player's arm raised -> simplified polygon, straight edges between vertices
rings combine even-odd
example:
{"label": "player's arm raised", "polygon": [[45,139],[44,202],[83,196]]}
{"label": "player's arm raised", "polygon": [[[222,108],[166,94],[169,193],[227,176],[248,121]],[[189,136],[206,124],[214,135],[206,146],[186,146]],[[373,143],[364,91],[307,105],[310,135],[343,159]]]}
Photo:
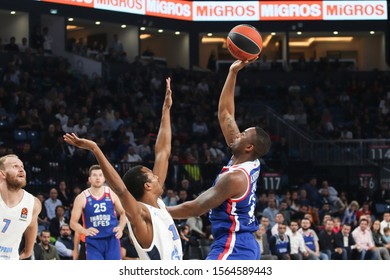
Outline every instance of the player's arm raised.
{"label": "player's arm raised", "polygon": [[166,80],[166,91],[164,103],[162,109],[162,113],[161,117],[160,126],[157,137],[155,147],[155,161],[153,169],[153,173],[158,176],[158,179],[161,185],[163,185],[165,181],[167,175],[168,163],[171,151],[171,141],[172,137],[171,126],[170,111],[172,104],[172,93],[170,85],[171,79],[168,77]]}
{"label": "player's arm raised", "polygon": [[130,221],[138,230],[142,231],[143,229],[146,231],[145,215],[146,211],[136,200],[127,189],[119,174],[115,169],[110,163],[102,151],[96,143],[90,140],[78,137],[73,133],[70,134],[68,133],[64,135],[64,140],[68,143],[77,147],[89,150],[93,152],[101,168],[105,178],[112,190],[116,193],[120,200],[126,212],[126,214]]}
{"label": "player's arm raised", "polygon": [[168,211],[174,219],[183,219],[195,216],[199,216],[205,213],[211,209],[215,208],[222,204],[227,199],[236,197],[244,192],[243,188],[247,185],[248,180],[244,173],[239,171],[235,171],[226,174],[222,174],[218,180],[215,186],[211,188],[204,192],[195,199],[191,201],[185,202],[176,206],[168,207],[167,208]]}
{"label": "player's arm raised", "polygon": [[221,128],[226,141],[227,145],[230,145],[235,137],[240,133],[239,129],[235,120],[235,113],[234,92],[236,84],[237,75],[239,71],[254,60],[250,61],[243,61],[237,60],[230,66],[228,74],[220,96],[218,108],[218,117]]}

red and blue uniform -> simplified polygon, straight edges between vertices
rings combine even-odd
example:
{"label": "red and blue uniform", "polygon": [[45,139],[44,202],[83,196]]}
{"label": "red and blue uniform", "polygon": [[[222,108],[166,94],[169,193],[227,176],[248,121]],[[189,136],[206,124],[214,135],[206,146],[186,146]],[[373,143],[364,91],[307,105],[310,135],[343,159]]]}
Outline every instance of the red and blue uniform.
{"label": "red and blue uniform", "polygon": [[120,245],[120,240],[116,238],[113,229],[118,226],[118,221],[115,210],[115,205],[111,196],[111,191],[109,187],[105,186],[103,195],[100,197],[95,197],[90,193],[89,189],[83,191],[86,200],[83,212],[83,224],[85,228],[93,227],[99,230],[99,233],[95,236],[86,236],[85,240],[86,248],[86,256],[87,260],[121,260]]}
{"label": "red and blue uniform", "polygon": [[212,260],[256,260],[260,259],[260,248],[253,234],[258,228],[258,221],[255,215],[256,197],[257,182],[260,172],[260,163],[257,159],[254,161],[249,161],[236,165],[232,165],[230,160],[228,165],[223,167],[220,173],[214,182],[213,187],[220,177],[229,172],[242,172],[246,175],[247,179],[246,191],[240,198],[231,198],[225,201],[219,206],[211,210],[209,217],[212,227],[212,233],[214,241],[207,259]]}

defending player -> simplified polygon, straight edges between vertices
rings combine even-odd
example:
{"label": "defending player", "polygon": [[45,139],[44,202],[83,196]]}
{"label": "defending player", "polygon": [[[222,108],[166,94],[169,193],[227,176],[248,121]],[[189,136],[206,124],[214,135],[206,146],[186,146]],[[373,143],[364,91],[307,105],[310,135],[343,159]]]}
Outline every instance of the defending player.
{"label": "defending player", "polygon": [[85,139],[80,139],[74,134],[67,134],[63,137],[67,143],[92,151],[95,155],[102,169],[106,179],[111,187],[118,196],[126,212],[130,235],[134,242],[134,245],[141,260],[177,260],[182,259],[182,249],[180,237],[170,214],[166,211],[165,206],[161,198],[163,190],[163,185],[166,178],[168,166],[168,162],[171,150],[171,135],[170,110],[172,103],[172,94],[170,86],[170,78],[166,78],[166,93],[162,111],[160,126],[155,146],[155,160],[153,171],[143,166],[136,166],[127,171],[122,180],[116,171],[106,158],[95,142]]}

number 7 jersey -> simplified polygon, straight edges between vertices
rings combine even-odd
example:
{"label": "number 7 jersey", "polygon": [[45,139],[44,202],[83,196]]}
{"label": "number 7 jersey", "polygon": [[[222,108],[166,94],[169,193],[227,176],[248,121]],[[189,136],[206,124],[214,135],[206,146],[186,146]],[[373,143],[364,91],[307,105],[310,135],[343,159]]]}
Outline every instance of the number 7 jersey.
{"label": "number 7 jersey", "polygon": [[15,206],[11,208],[7,206],[0,195],[0,260],[19,260],[19,253],[18,251],[21,240],[25,230],[30,224],[32,220],[34,204],[34,196],[24,190],[24,194],[22,200]]}

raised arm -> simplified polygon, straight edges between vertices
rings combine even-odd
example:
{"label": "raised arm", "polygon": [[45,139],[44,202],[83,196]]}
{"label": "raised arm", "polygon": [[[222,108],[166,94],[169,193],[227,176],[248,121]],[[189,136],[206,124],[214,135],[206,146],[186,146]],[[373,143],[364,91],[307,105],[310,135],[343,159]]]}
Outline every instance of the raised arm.
{"label": "raised arm", "polygon": [[248,64],[251,63],[248,61],[244,62],[244,61],[237,60],[231,65],[220,96],[218,108],[218,117],[221,128],[226,142],[229,146],[233,141],[233,140],[240,132],[234,117],[235,111],[234,97],[234,93],[236,82],[238,72]]}
{"label": "raised arm", "polygon": [[79,138],[73,133],[68,133],[64,135],[64,140],[68,143],[77,147],[89,150],[93,152],[101,168],[105,178],[112,190],[116,193],[120,200],[122,204],[131,223],[138,227],[142,227],[142,225],[145,225],[141,204],[138,203],[134,197],[130,194],[120,176],[113,166],[112,166],[96,143],[90,140]]}
{"label": "raised arm", "polygon": [[195,216],[199,216],[205,213],[211,209],[215,208],[222,204],[227,199],[236,197],[243,192],[243,188],[247,185],[247,178],[242,171],[236,171],[235,172],[227,173],[221,176],[221,177],[217,182],[215,186],[209,189],[200,195],[194,200],[182,203],[176,206],[168,207],[167,208],[168,211],[174,219],[183,219]]}
{"label": "raised arm", "polygon": [[171,151],[171,144],[172,134],[171,130],[170,109],[172,105],[172,93],[170,85],[170,78],[166,78],[166,91],[164,103],[162,109],[162,113],[160,125],[159,130],[156,141],[155,148],[155,161],[153,169],[153,173],[158,176],[160,184],[163,185],[165,181],[167,174],[168,167],[168,163]]}

